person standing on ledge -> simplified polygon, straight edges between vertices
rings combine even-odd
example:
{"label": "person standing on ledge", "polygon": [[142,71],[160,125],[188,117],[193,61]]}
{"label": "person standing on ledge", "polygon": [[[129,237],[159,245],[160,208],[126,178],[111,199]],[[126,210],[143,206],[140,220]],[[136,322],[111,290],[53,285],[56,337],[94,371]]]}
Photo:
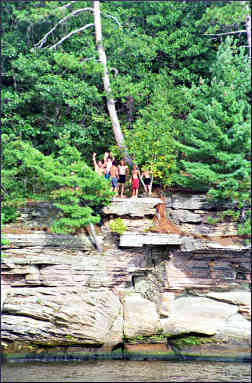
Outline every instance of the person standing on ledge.
{"label": "person standing on ledge", "polygon": [[145,179],[143,180],[145,192],[149,194],[147,195],[151,195],[151,178],[150,173],[148,169],[143,169],[142,173],[142,177]]}
{"label": "person standing on ledge", "polygon": [[111,179],[111,190],[117,194],[117,190],[118,178],[119,175],[117,166],[115,164],[115,160],[114,162],[113,160],[112,165],[110,169],[110,174],[109,172]]}
{"label": "person standing on ledge", "polygon": [[138,197],[139,185],[139,179],[140,173],[138,168],[136,164],[133,165],[131,181],[132,185],[132,198],[136,198]]}
{"label": "person standing on ledge", "polygon": [[105,169],[103,164],[102,161],[99,160],[97,164],[96,159],[96,153],[93,153],[93,162],[95,170],[96,173],[100,175],[104,175],[104,173]]}
{"label": "person standing on ledge", "polygon": [[127,176],[129,170],[127,165],[126,165],[124,160],[122,160],[121,159],[120,164],[118,167],[119,176],[118,187],[118,193],[120,193],[120,186],[121,188],[121,198],[125,197],[124,196],[124,189],[126,180],[126,176]]}
{"label": "person standing on ledge", "polygon": [[105,152],[104,157],[104,164],[106,168],[105,177],[107,179],[111,178],[110,177],[110,170],[112,166],[112,162],[114,161],[114,157],[113,157],[111,152],[109,153],[110,152]]}

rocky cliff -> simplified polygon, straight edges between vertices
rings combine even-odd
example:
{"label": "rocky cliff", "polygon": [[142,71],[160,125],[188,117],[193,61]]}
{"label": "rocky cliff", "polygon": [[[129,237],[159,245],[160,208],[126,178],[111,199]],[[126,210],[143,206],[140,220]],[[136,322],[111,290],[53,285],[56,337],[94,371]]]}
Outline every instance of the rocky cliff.
{"label": "rocky cliff", "polygon": [[[31,202],[21,208],[18,222],[4,227],[5,235],[10,242],[4,249],[1,261],[2,273],[2,342],[5,350],[11,350],[15,346],[38,352],[49,352],[51,347],[71,351],[82,350],[113,350],[121,347],[128,352],[136,352],[136,343],[159,344],[162,350],[174,352],[173,341],[186,336],[210,341],[243,344],[247,353],[250,340],[250,265],[249,248],[237,234],[234,223],[230,222],[210,225],[208,217],[215,217],[217,211],[226,208],[209,205],[204,195],[173,194],[164,198],[115,199],[104,209],[102,224],[97,227],[97,237],[103,252],[96,251],[94,241],[87,231],[74,235],[58,235],[50,233],[49,226],[57,216],[58,210],[46,202]],[[160,217],[160,206],[164,206],[171,224],[165,232],[157,230]],[[120,216],[127,229],[122,235],[111,232],[110,223]]]}

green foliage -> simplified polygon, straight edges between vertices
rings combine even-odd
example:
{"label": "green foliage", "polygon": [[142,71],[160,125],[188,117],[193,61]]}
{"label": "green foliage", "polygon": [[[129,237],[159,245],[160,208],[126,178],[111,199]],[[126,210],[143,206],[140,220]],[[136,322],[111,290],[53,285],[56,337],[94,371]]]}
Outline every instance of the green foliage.
{"label": "green foliage", "polygon": [[[1,246],[3,245],[7,245],[11,242],[8,240],[7,240],[3,232],[1,232]],[[4,215],[1,211],[1,228],[3,228],[3,223]],[[2,254],[1,253],[1,257],[2,257],[6,256],[5,257],[8,255]]]}
{"label": "green foliage", "polygon": [[186,186],[196,184],[200,186],[209,188],[209,196],[214,199],[230,200],[239,201],[240,206],[250,200],[250,105],[248,92],[250,85],[250,67],[244,49],[239,49],[233,44],[231,39],[227,39],[219,48],[216,62],[212,68],[212,78],[210,83],[202,79],[190,89],[185,89],[188,102],[191,107],[191,111],[186,120],[186,126],[177,142],[178,147],[182,153],[181,165],[188,176],[177,176],[177,182]]}
{"label": "green foliage", "polygon": [[[101,2],[103,41],[106,51],[112,91],[129,150],[140,167],[147,167],[153,171],[155,179],[164,186],[175,185],[208,191],[211,198],[218,200],[234,200],[239,203],[238,210],[250,200],[250,143],[249,66],[247,58],[247,34],[235,35],[235,44],[224,37],[213,39],[207,37],[205,33],[221,33],[243,28],[249,2],[121,2]],[[4,196],[3,205],[6,223],[14,220],[17,205],[28,198],[39,199],[52,199],[61,208],[63,216],[53,227],[57,232],[75,230],[89,222],[97,222],[100,207],[109,200],[106,181],[98,178],[88,166],[91,162],[91,154],[95,151],[99,156],[115,144],[107,109],[102,80],[102,67],[99,61],[92,27],[72,36],[55,49],[48,49],[72,31],[94,21],[92,12],[83,12],[58,25],[42,47],[38,48],[39,42],[61,19],[75,10],[93,6],[90,1],[74,2],[68,7],[63,7],[61,1],[43,1],[13,2],[3,1],[2,78],[2,128],[4,145],[8,145],[8,153],[4,148],[3,173],[3,183],[10,196]],[[64,135],[68,136],[64,151],[59,142]],[[247,231],[248,224],[239,220],[239,224]],[[112,15],[120,22],[120,28],[113,18],[105,16]]]}
{"label": "green foliage", "polygon": [[187,336],[180,336],[177,338],[172,339],[172,341],[171,342],[177,346],[177,347],[182,348],[185,346],[196,346],[207,343],[211,343],[216,342],[210,338],[212,337],[204,337],[193,335],[189,335]]}
{"label": "green foliage", "polygon": [[214,218],[210,216],[208,218],[208,224],[214,225],[219,222],[219,218]]}
{"label": "green foliage", "polygon": [[[1,234],[1,246],[4,245],[6,245],[10,243],[10,241],[6,239],[2,231]],[[5,215],[3,211],[1,209],[1,229],[3,228],[3,224],[6,222],[5,217]],[[1,258],[2,257],[7,255],[1,254]]]}
{"label": "green foliage", "polygon": [[7,204],[9,200],[24,200],[27,198],[33,198],[37,191],[47,199],[51,200],[62,210],[62,217],[53,224],[52,230],[59,233],[68,232],[74,232],[78,229],[90,223],[97,223],[100,219],[97,213],[102,207],[108,203],[112,195],[107,181],[95,173],[85,162],[81,160],[81,153],[74,147],[68,144],[68,137],[64,137],[56,141],[56,145],[59,147],[58,156],[52,154],[48,156],[44,155],[28,143],[21,140],[12,141],[7,135],[3,135],[4,146],[3,155],[4,159],[3,164],[3,185],[8,192],[8,200],[3,202]]}
{"label": "green foliage", "polygon": [[227,217],[231,218],[232,221],[237,221],[239,220],[240,212],[239,210],[233,210],[229,209],[222,212],[223,213],[218,213],[218,215],[220,218],[220,220],[224,221],[225,219],[225,217]]}
{"label": "green foliage", "polygon": [[164,334],[157,334],[152,336],[151,336],[148,338],[152,341],[158,342],[165,341],[167,338],[168,337]]}
{"label": "green foliage", "polygon": [[111,231],[121,235],[122,234],[127,230],[127,226],[126,226],[121,218],[117,218],[110,222],[110,227]]}
{"label": "green foliage", "polygon": [[[249,8],[247,9],[250,5],[248,1],[244,1],[240,2],[231,1],[229,2],[221,2],[218,4],[214,3],[209,6],[204,14],[201,19],[196,22],[196,26],[205,26],[205,33],[213,33],[232,32],[242,30],[244,26],[246,15],[250,12]],[[241,36],[238,37],[241,38]]]}
{"label": "green foliage", "polygon": [[5,204],[2,209],[2,222],[3,224],[8,223],[15,222],[19,214],[17,211],[15,206],[8,206],[8,204]]}
{"label": "green foliage", "polygon": [[[22,2],[16,3],[4,1],[3,6],[3,99],[3,132],[31,141],[34,146],[46,155],[58,151],[54,141],[62,134],[69,134],[71,143],[81,151],[85,159],[89,161],[92,152],[104,152],[114,141],[104,97],[101,75],[102,68],[97,59],[97,53],[92,29],[74,35],[54,50],[47,49],[68,33],[94,20],[91,12],[85,12],[69,18],[67,22],[58,26],[48,38],[42,50],[35,46],[51,28],[63,17],[80,8],[91,7],[90,2],[75,2],[68,8],[62,7],[62,2],[43,2],[43,6],[36,2]],[[112,83],[112,91],[116,99],[122,125],[126,127],[132,126],[139,116],[139,111],[147,106],[156,86],[164,81],[157,75],[163,70],[167,71],[166,77],[170,79],[169,90],[177,94],[177,86],[196,78],[196,73],[208,73],[209,60],[212,56],[211,45],[197,31],[195,21],[202,17],[207,7],[203,4],[177,3],[171,2],[157,3],[104,2],[101,6],[103,15],[109,14],[117,18],[121,24],[121,29],[112,18],[102,16],[102,26],[105,46]],[[176,113],[180,109],[174,94],[171,98]],[[116,76],[113,67],[119,72]]]}
{"label": "green foliage", "polygon": [[172,181],[172,176],[176,168],[174,137],[176,132],[172,115],[172,107],[167,102],[166,92],[164,88],[160,88],[156,90],[155,95],[151,98],[150,103],[147,107],[139,112],[140,116],[131,130],[125,130],[126,141],[130,152],[134,161],[139,165],[150,170],[155,178],[161,180],[163,185],[169,185]]}
{"label": "green foliage", "polygon": [[[244,222],[238,224],[238,235],[251,238],[251,210],[249,210],[247,214],[247,216]],[[246,239],[246,244],[248,245],[249,243]]]}

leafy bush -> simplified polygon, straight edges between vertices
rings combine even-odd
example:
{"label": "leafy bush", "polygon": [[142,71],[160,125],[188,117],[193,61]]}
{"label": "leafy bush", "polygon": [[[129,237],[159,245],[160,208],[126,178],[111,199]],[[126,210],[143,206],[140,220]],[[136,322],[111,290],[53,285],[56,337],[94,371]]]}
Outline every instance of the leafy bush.
{"label": "leafy bush", "polygon": [[[1,246],[4,245],[6,245],[10,243],[9,240],[7,240],[2,232],[1,233]],[[5,219],[5,216],[3,212],[1,212],[1,229],[3,228],[3,224]],[[5,256],[7,255],[1,254],[2,257]]]}
{"label": "leafy bush", "polygon": [[108,204],[112,195],[108,181],[94,172],[81,158],[81,153],[74,147],[69,144],[67,136],[63,137],[55,142],[59,149],[58,153],[46,156],[36,149],[32,147],[30,143],[20,140],[12,140],[8,135],[3,135],[4,146],[3,155],[3,186],[8,192],[2,204],[7,205],[15,201],[16,205],[19,201],[24,201],[28,198],[33,199],[39,197],[45,200],[51,200],[62,212],[62,216],[53,224],[51,229],[57,233],[74,232],[80,228],[90,223],[96,223],[100,221],[99,212],[102,207]]}
{"label": "leafy bush", "polygon": [[110,223],[110,227],[111,231],[121,235],[122,234],[127,230],[127,226],[126,226],[121,218],[117,218],[111,222]]}

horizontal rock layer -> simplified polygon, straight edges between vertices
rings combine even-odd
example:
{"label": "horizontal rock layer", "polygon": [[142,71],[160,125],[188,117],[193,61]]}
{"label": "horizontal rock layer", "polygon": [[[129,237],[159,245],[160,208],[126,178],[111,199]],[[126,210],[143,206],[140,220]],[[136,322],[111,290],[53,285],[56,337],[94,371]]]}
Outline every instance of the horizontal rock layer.
{"label": "horizontal rock layer", "polygon": [[[101,253],[97,252],[91,239],[84,232],[78,235],[56,235],[36,229],[40,224],[46,227],[61,213],[56,209],[51,209],[51,215],[47,212],[52,205],[35,203],[22,208],[19,223],[7,226],[5,235],[11,242],[5,247],[2,259],[2,338],[4,342],[19,342],[46,345],[114,346],[120,344],[125,338],[139,340],[143,337],[157,336],[162,332],[168,338],[177,335],[195,333],[227,339],[236,339],[247,342],[250,338],[250,259],[248,247],[239,240],[228,239],[235,234],[234,224],[209,225],[205,217],[216,209],[207,202],[204,195],[186,197],[175,195],[166,198],[166,210],[169,215],[173,213],[181,230],[187,231],[188,235],[153,233],[144,230],[150,227],[158,205],[164,202],[158,198],[116,199],[104,210],[105,224],[98,230],[98,237],[103,249]],[[127,230],[120,238],[110,233],[109,220],[119,216],[126,222]],[[195,238],[192,234],[208,233],[210,238]]]}

